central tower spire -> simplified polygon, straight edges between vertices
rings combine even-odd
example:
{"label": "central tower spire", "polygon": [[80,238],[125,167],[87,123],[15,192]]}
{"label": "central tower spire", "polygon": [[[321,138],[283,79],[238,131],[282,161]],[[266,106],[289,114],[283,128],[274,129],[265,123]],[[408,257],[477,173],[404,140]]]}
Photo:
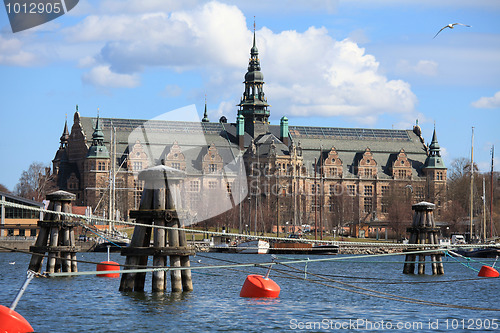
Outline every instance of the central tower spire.
{"label": "central tower spire", "polygon": [[263,90],[264,80],[260,65],[260,61],[258,57],[258,50],[256,46],[256,42],[255,21],[254,26],[253,45],[250,51],[250,56],[248,70],[245,76],[245,90],[238,106],[240,107],[238,114],[244,116],[245,131],[254,138],[261,134],[264,134],[268,132],[268,120],[270,113],[268,109],[269,106]]}

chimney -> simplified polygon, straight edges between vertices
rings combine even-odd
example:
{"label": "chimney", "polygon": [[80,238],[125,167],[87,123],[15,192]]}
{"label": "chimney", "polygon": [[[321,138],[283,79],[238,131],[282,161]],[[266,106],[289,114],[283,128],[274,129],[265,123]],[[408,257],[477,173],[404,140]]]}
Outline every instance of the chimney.
{"label": "chimney", "polygon": [[243,115],[239,114],[237,117],[237,136],[239,148],[242,150],[244,149],[244,136],[245,132],[244,127],[245,129],[244,122],[245,123]]}
{"label": "chimney", "polygon": [[287,146],[289,146],[289,137],[288,120],[286,116],[284,116],[281,118],[280,125],[280,140]]}

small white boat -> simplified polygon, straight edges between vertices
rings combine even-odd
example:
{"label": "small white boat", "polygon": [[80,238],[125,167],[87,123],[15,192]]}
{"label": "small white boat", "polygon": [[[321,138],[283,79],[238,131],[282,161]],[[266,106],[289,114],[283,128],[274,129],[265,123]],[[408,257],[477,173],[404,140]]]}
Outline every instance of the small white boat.
{"label": "small white boat", "polygon": [[254,254],[267,254],[269,251],[270,245],[268,241],[262,240],[258,239],[260,240],[253,240],[240,243],[237,247],[237,252],[239,253]]}

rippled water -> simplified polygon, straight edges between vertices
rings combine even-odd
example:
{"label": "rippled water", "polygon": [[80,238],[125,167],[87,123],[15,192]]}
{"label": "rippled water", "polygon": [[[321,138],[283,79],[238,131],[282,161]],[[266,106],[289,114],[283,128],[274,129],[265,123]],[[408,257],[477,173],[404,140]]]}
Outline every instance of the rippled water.
{"label": "rippled water", "polygon": [[[238,296],[247,274],[266,274],[264,269],[255,267],[232,270],[222,269],[193,271],[194,291],[189,293],[151,293],[151,273],[147,277],[145,293],[118,291],[120,279],[85,276],[33,280],[15,310],[26,318],[37,332],[202,332],[219,331],[223,332],[306,331],[378,331],[393,331],[458,332],[474,330],[479,331],[500,331],[500,312],[449,308],[401,302],[341,290],[303,280],[305,263],[291,265],[302,270],[296,278],[290,278],[275,270],[271,271],[271,278],[281,286],[281,293],[279,299],[246,299]],[[307,263],[308,278],[316,278],[310,273],[329,274],[333,279],[396,295],[458,305],[500,309],[500,279],[476,279],[477,273],[449,259],[445,261],[445,276],[402,275],[402,256],[389,257],[359,258],[344,261]],[[0,253],[0,304],[9,306],[24,280],[30,256],[24,254]],[[217,259],[238,262],[270,262],[270,255],[253,255],[208,253],[192,258],[192,266],[225,264]],[[78,253],[78,259],[98,262],[106,260],[106,253]],[[79,263],[79,271],[95,270],[95,265]],[[125,259],[118,254],[111,253],[111,260],[123,263]],[[309,256],[309,258],[326,258],[323,256]],[[303,260],[305,256],[294,255]]]}

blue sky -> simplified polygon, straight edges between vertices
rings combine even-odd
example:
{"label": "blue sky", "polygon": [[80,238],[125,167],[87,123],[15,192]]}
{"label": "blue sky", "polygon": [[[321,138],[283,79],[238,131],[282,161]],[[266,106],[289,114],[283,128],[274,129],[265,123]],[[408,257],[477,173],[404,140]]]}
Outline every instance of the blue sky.
{"label": "blue sky", "polygon": [[[500,2],[495,0],[397,0],[279,0],[275,1],[127,0],[82,1],[67,14],[39,27],[13,34],[5,10],[0,10],[0,154],[0,182],[12,190],[23,171],[34,161],[49,163],[57,150],[66,114],[70,127],[76,103],[82,116],[96,116],[98,107],[102,117],[150,119],[171,110],[194,104],[202,114],[206,93],[210,120],[217,121],[222,114],[234,123],[238,103],[243,91],[242,83],[247,66],[255,16],[257,41],[265,83],[264,90],[271,106],[271,122],[277,124],[280,117],[285,114],[293,125],[410,129],[418,118],[425,140],[430,141],[435,123],[445,163],[449,166],[454,158],[470,157],[471,127],[475,127],[475,159],[482,171],[489,171],[491,144],[500,149]],[[436,31],[455,21],[472,26],[445,29],[435,38]]]}

